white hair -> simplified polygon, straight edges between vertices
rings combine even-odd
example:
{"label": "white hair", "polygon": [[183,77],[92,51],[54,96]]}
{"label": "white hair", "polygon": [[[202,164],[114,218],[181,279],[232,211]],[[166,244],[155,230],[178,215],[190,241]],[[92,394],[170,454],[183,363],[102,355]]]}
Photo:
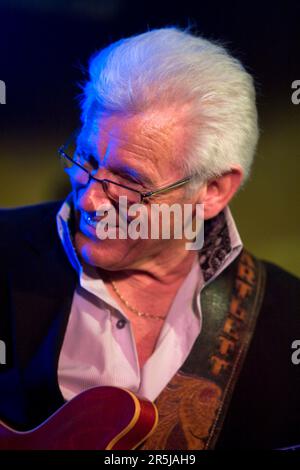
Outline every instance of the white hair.
{"label": "white hair", "polygon": [[187,108],[184,123],[187,137],[181,163],[184,175],[196,175],[198,183],[223,174],[236,164],[242,167],[245,181],[249,173],[258,138],[257,113],[253,80],[238,60],[232,57],[223,46],[174,27],[169,27],[154,30],[116,42],[94,55],[91,59],[89,67],[90,78],[84,88],[82,103],[82,122],[86,123],[91,115],[106,113],[119,113],[132,115],[147,111],[176,106],[180,109]]}

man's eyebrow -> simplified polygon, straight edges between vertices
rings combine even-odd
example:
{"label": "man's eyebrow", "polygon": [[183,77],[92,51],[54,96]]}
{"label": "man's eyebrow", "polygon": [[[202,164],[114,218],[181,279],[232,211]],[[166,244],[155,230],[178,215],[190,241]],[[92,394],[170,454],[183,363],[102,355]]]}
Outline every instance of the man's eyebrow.
{"label": "man's eyebrow", "polygon": [[147,184],[152,185],[153,185],[153,182],[149,176],[148,176],[144,173],[134,168],[130,167],[126,165],[125,166],[121,165],[117,167],[116,170],[122,172],[120,173],[124,173],[129,176],[135,177],[140,180]]}
{"label": "man's eyebrow", "polygon": [[[154,184],[151,178],[142,171],[140,171],[125,164],[120,163],[115,169],[111,168],[112,172],[114,170],[140,180],[144,183],[152,187]],[[77,145],[80,150],[86,153],[90,153],[94,156],[95,148],[90,141],[86,140],[81,134],[77,140]]]}

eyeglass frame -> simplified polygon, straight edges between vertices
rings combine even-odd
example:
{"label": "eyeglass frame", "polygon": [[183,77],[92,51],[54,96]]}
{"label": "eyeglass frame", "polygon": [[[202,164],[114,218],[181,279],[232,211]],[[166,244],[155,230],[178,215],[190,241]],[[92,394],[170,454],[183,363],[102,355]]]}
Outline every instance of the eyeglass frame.
{"label": "eyeglass frame", "polygon": [[107,189],[104,183],[110,183],[139,194],[140,196],[140,203],[142,204],[148,201],[146,200],[154,195],[162,193],[170,190],[175,189],[191,181],[194,175],[189,176],[161,188],[152,191],[142,192],[138,190],[106,178],[102,179],[97,178],[92,175],[89,171],[77,162],[65,152],[65,148],[69,145],[70,141],[74,139],[78,134],[80,130],[76,130],[70,137],[65,144],[64,144],[58,149],[58,153],[61,157],[65,158],[77,166],[82,170],[89,175],[89,179],[83,186],[88,186],[91,180],[101,183],[103,189],[107,197],[111,198],[109,194],[107,194]]}

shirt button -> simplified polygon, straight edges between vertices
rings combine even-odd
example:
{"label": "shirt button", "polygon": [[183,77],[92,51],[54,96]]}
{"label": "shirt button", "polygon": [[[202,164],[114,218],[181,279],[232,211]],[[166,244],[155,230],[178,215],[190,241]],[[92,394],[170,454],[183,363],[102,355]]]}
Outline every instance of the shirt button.
{"label": "shirt button", "polygon": [[124,319],[119,319],[116,324],[117,328],[120,329],[124,328],[126,324],[126,320]]}

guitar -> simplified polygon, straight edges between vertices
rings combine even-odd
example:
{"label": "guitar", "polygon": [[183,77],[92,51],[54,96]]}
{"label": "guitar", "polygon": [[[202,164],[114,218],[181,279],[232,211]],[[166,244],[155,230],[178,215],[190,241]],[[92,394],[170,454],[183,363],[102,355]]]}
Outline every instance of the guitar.
{"label": "guitar", "polygon": [[104,386],[89,389],[81,393],[65,404],[43,423],[30,431],[22,432],[14,430],[0,421],[0,449],[13,450],[123,450],[135,449],[152,434],[158,422],[158,414],[156,406],[146,399],[140,399],[131,392],[117,387]]}

